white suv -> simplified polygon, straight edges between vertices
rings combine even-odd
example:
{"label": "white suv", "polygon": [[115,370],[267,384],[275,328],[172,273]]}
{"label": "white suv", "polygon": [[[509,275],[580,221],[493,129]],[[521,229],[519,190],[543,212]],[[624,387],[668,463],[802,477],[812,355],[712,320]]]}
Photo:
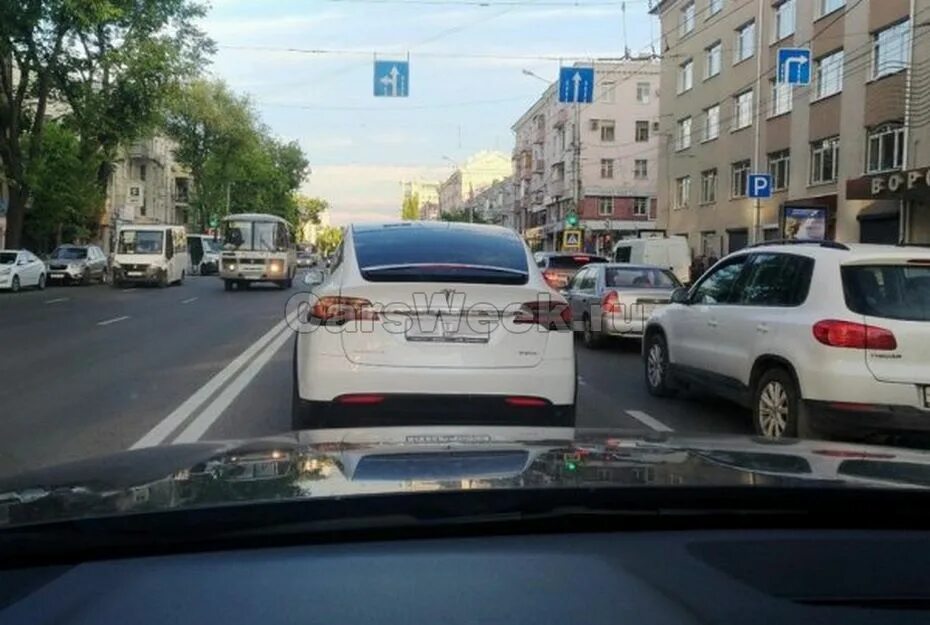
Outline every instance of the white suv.
{"label": "white suv", "polygon": [[930,248],[814,242],[801,244],[767,244],[744,249],[721,260],[690,289],[673,292],[671,304],[657,312],[647,323],[643,347],[646,384],[649,392],[660,397],[688,387],[708,390],[752,408],[756,433],[770,438],[811,436],[815,432],[862,434],[930,430]]}

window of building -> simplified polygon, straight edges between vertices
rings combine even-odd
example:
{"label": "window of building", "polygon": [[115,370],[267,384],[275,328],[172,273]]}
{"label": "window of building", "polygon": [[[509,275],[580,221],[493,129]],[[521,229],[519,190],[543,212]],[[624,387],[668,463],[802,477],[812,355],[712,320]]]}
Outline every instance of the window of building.
{"label": "window of building", "polygon": [[820,7],[820,12],[819,14],[821,17],[830,13],[844,6],[845,4],[845,0],[819,0]]}
{"label": "window of building", "polygon": [[786,0],[774,8],[775,17],[774,22],[774,41],[779,41],[791,35],[795,32],[795,0]]}
{"label": "window of building", "polygon": [[835,181],[837,177],[837,169],[839,153],[839,137],[832,137],[812,143],[811,148],[811,175],[810,180],[811,184],[817,184]]}
{"label": "window of building", "polygon": [[559,182],[563,181],[565,177],[564,172],[564,162],[560,162],[552,165],[551,169],[551,173],[550,177],[553,182]]}
{"label": "window of building", "polygon": [[612,120],[601,120],[599,125],[600,129],[600,137],[602,142],[613,142],[615,139],[615,122]]}
{"label": "window of building", "polygon": [[769,172],[772,177],[772,188],[774,191],[787,189],[789,184],[790,156],[790,152],[788,149],[774,152],[768,154]]}
{"label": "window of building", "polygon": [[147,172],[147,166],[145,165],[139,165],[139,180],[144,181],[146,180]]}
{"label": "window of building", "polygon": [[775,116],[787,113],[792,110],[792,85],[784,82],[779,82],[774,79],[770,81],[770,103],[769,116]]}
{"label": "window of building", "polygon": [[689,204],[691,183],[691,179],[689,175],[676,179],[675,209],[687,208]]}
{"label": "window of building", "polygon": [[603,197],[598,199],[598,212],[599,216],[609,216],[613,214],[613,198],[607,197]]}
{"label": "window of building", "polygon": [[814,61],[814,98],[822,98],[840,92],[842,88],[844,54],[843,50],[839,50]]}
{"label": "window of building", "polygon": [[872,66],[872,77],[876,78],[899,71],[908,67],[910,56],[910,24],[907,20],[873,34]]}
{"label": "window of building", "polygon": [[867,150],[866,173],[874,173],[902,168],[905,140],[905,130],[902,124],[887,124],[876,128],[869,132],[867,140]]}
{"label": "window of building", "polygon": [[755,44],[755,23],[753,21],[744,25],[736,30],[736,39],[734,49],[734,64],[749,58],[753,56]]}
{"label": "window of building", "polygon": [[688,148],[691,146],[692,117],[688,117],[677,121],[676,149],[680,150]]}
{"label": "window of building", "polygon": [[717,174],[717,168],[706,170],[701,172],[701,203],[704,204],[712,203],[716,201]]}
{"label": "window of building", "polygon": [[747,189],[748,177],[751,167],[749,159],[732,163],[731,168],[731,197],[736,198],[747,196]]}
{"label": "window of building", "polygon": [[636,86],[636,98],[637,102],[643,104],[647,104],[650,102],[651,90],[651,84],[647,82],[639,82]]}
{"label": "window of building", "polygon": [[736,130],[748,127],[752,124],[753,102],[753,92],[750,90],[734,96],[734,108],[733,129]]}
{"label": "window of building", "polygon": [[705,49],[705,71],[704,75],[705,79],[710,78],[719,74],[721,70],[722,46],[721,42],[718,41]]}
{"label": "window of building", "polygon": [[558,151],[560,152],[564,151],[565,147],[565,139],[566,135],[564,126],[558,126],[556,129],[556,146]]}
{"label": "window of building", "polygon": [[616,83],[612,81],[599,82],[599,92],[598,101],[605,103],[615,103],[616,89]]}
{"label": "window of building", "polygon": [[679,64],[678,81],[678,94],[682,93],[691,89],[693,85],[693,61],[690,59],[680,65]]}
{"label": "window of building", "polygon": [[690,2],[681,9],[679,25],[679,33],[681,37],[683,37],[689,34],[694,30],[696,13],[694,2]]}
{"label": "window of building", "polygon": [[614,176],[614,159],[601,159],[601,169],[600,174],[602,179],[612,179]]}
{"label": "window of building", "polygon": [[708,17],[714,15],[718,13],[722,10],[723,6],[723,0],[709,0],[708,5]]}
{"label": "window of building", "polygon": [[649,198],[645,197],[633,197],[633,215],[638,216],[642,216],[647,215],[648,212]]}
{"label": "window of building", "polygon": [[719,136],[720,109],[719,104],[716,104],[704,110],[704,122],[702,132],[702,141],[707,141],[715,139]]}
{"label": "window of building", "polygon": [[649,139],[649,121],[637,120],[635,123],[635,142],[647,142]]}
{"label": "window of building", "polygon": [[636,159],[634,162],[634,179],[648,179],[648,159]]}

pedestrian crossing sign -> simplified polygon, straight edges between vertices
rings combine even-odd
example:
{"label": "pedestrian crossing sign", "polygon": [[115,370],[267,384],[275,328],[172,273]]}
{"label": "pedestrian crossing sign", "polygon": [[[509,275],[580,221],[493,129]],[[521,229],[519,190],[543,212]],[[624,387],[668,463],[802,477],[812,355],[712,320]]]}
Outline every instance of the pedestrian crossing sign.
{"label": "pedestrian crossing sign", "polygon": [[565,249],[580,249],[582,242],[582,234],[580,230],[565,230],[563,233],[562,247]]}

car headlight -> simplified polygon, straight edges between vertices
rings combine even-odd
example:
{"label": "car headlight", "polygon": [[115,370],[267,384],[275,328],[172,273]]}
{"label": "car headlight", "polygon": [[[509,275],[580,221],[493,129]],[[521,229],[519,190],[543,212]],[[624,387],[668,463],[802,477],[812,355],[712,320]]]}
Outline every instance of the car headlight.
{"label": "car headlight", "polygon": [[72,272],[79,272],[83,270],[83,269],[82,265],[78,264],[69,264],[68,266],[68,270]]}
{"label": "car headlight", "polygon": [[271,263],[271,264],[268,269],[273,273],[277,273],[282,270],[281,269],[281,263]]}
{"label": "car headlight", "polygon": [[225,266],[226,270],[231,271],[237,270],[236,269],[236,264],[234,263],[227,263]]}

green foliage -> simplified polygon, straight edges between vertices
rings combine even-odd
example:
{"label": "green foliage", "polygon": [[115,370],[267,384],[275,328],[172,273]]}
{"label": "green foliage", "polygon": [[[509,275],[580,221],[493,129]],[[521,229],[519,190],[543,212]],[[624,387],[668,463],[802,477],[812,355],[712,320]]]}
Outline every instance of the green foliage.
{"label": "green foliage", "polygon": [[297,195],[295,197],[296,215],[296,219],[292,222],[295,232],[297,232],[299,242],[303,242],[303,238],[304,226],[308,224],[320,224],[320,215],[329,209],[329,205],[327,201],[323,199]]}
{"label": "green foliage", "polygon": [[463,209],[448,211],[442,211],[440,215],[440,221],[457,222],[469,222],[481,224],[488,223],[479,212],[472,210],[470,212],[468,208],[463,208]]}
{"label": "green foliage", "polygon": [[50,122],[43,132],[41,153],[30,169],[29,183],[32,190],[32,205],[25,222],[24,237],[29,248],[39,252],[49,251],[61,243],[86,240],[94,234],[102,206],[103,195],[96,181],[96,174],[100,164],[99,159],[87,159],[83,157],[79,138],[76,132],[59,122]]}
{"label": "green foliage", "polygon": [[321,229],[317,237],[316,246],[319,252],[324,255],[332,254],[338,247],[342,241],[343,235],[343,229],[333,226],[328,226]]}
{"label": "green foliage", "polygon": [[418,220],[420,215],[419,212],[419,195],[415,193],[405,197],[403,201],[401,215],[402,220]]}

